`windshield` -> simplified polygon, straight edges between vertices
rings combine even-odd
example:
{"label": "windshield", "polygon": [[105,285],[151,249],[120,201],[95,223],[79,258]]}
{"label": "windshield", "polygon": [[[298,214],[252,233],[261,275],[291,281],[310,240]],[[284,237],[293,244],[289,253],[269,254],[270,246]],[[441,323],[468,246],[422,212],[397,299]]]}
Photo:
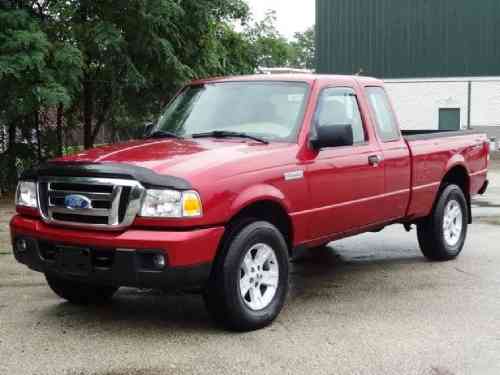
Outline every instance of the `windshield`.
{"label": "windshield", "polygon": [[211,83],[198,86],[190,86],[172,101],[163,113],[152,132],[169,132],[181,137],[190,137],[197,134],[216,131],[226,131],[243,133],[271,141],[283,141],[292,142],[296,141],[298,129],[304,110],[309,85],[302,83],[266,82],[238,82],[236,83]]}

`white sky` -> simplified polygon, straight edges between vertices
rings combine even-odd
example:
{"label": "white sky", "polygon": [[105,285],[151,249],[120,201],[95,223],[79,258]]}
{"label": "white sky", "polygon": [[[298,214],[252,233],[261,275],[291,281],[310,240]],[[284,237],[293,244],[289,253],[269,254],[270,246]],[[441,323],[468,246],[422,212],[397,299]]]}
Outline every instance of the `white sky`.
{"label": "white sky", "polygon": [[295,32],[302,31],[315,24],[315,0],[246,0],[250,7],[252,13],[257,20],[261,20],[264,16],[267,9],[272,9],[277,11],[277,27],[281,34],[288,38],[292,38]]}

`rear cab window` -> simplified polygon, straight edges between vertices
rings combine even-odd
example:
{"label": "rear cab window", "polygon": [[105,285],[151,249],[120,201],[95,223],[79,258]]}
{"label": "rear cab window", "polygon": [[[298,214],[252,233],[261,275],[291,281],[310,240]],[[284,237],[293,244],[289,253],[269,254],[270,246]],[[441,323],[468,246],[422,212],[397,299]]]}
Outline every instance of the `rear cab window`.
{"label": "rear cab window", "polygon": [[387,95],[385,91],[382,87],[366,87],[365,90],[370,108],[375,119],[375,125],[376,131],[380,139],[384,142],[396,141],[400,139],[401,135],[395,116],[393,112]]}

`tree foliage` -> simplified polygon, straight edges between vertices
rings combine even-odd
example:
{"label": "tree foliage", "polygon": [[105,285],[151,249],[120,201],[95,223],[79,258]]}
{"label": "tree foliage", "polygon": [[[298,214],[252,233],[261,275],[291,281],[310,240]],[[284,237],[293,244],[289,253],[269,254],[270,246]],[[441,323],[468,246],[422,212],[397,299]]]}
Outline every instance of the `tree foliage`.
{"label": "tree foliage", "polygon": [[312,70],[314,67],[315,49],[315,30],[313,26],[303,32],[296,32],[292,40],[286,39],[278,30],[276,26],[277,15],[275,11],[269,10],[261,21],[251,24],[245,29],[245,33],[251,45],[255,60],[260,67],[272,68],[273,67],[285,67]]}
{"label": "tree foliage", "polygon": [[136,133],[128,127],[136,127],[160,109],[186,80],[203,76],[247,73],[255,71],[255,63],[246,38],[234,31],[231,25],[236,20],[244,20],[248,14],[248,6],[241,0],[96,0],[53,0],[15,1],[1,0],[0,5],[0,126],[1,145],[2,183],[4,187],[14,181],[18,162],[23,161],[22,169],[33,162],[61,153],[63,127],[74,127],[74,132],[81,133],[84,147],[91,147],[104,127],[114,134],[125,131],[129,137]]}
{"label": "tree foliage", "polygon": [[91,1],[87,0],[61,1],[56,13],[59,27],[64,26],[65,36],[81,51],[83,58],[83,75],[78,99],[83,120],[84,146],[91,147],[104,124],[111,124],[124,107],[134,117],[142,117],[151,112],[156,112],[182,83],[191,78],[228,72],[248,72],[252,68],[251,64],[241,59],[233,67],[234,50],[229,50],[224,43],[224,38],[232,38],[228,25],[231,20],[244,18],[248,11],[246,4],[239,0],[188,0],[181,2],[174,0],[121,0],[118,5],[114,0]]}
{"label": "tree foliage", "polygon": [[[248,5],[242,0],[0,0],[0,190],[13,185],[18,171],[35,163],[62,154],[65,143],[90,147],[98,141],[112,142],[121,139],[137,136],[144,122],[153,118],[187,80],[209,76],[246,74],[255,72],[258,66],[286,66],[311,67],[312,38],[309,32],[296,35],[296,41],[288,42],[275,28],[276,13],[270,12],[260,23],[250,20]],[[248,25],[241,30],[235,28],[236,23]]]}
{"label": "tree foliage", "polygon": [[[70,86],[75,83],[80,72],[80,60],[78,51],[70,46],[51,41],[30,7],[26,8],[13,3],[0,7],[0,88],[0,122],[6,130],[8,149],[4,150],[0,162],[0,177],[3,185],[10,185],[16,176],[16,170],[20,167],[16,161],[21,160],[28,166],[43,153],[39,142],[34,146],[39,137],[39,115],[42,108],[58,105],[69,106],[71,99]],[[23,141],[19,145],[17,133],[23,134]]]}
{"label": "tree foliage", "polygon": [[262,21],[256,23],[247,29],[247,34],[253,46],[253,50],[258,66],[263,67],[281,67],[289,65],[290,47],[288,40],[280,34],[275,25],[276,21],[276,11],[268,11]]}
{"label": "tree foliage", "polygon": [[311,70],[314,69],[315,63],[315,27],[311,27],[303,32],[296,32],[294,36],[295,40],[290,42],[291,50],[290,62],[290,66],[303,69],[307,69]]}

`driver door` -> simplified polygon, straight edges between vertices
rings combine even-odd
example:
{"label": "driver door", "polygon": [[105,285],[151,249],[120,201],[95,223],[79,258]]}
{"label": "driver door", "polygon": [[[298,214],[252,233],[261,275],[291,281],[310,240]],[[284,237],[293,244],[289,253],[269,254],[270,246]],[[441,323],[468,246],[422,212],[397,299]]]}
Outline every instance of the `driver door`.
{"label": "driver door", "polygon": [[354,87],[326,87],[320,94],[317,107],[314,126],[352,125],[354,142],[353,146],[330,147],[319,150],[316,157],[310,166],[309,173],[311,196],[314,215],[311,231],[312,238],[319,238],[347,232],[382,221],[383,217],[382,197],[384,193],[384,167],[379,146],[373,136],[369,137],[369,133],[366,126],[367,120],[360,110],[358,95]]}

